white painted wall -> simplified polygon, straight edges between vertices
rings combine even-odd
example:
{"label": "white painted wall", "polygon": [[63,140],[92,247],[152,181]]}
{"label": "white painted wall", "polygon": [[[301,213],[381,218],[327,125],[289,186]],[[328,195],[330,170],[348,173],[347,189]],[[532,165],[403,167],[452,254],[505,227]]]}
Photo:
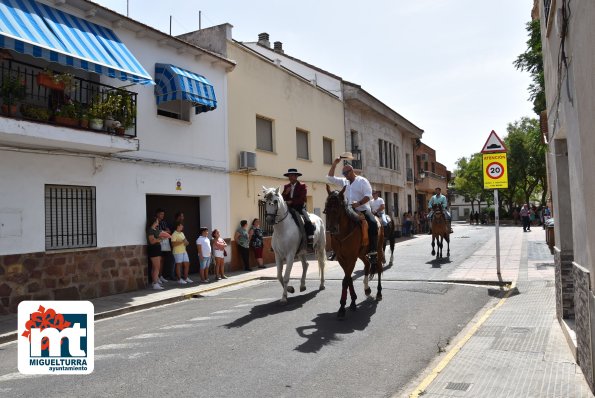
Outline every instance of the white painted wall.
{"label": "white painted wall", "polygon": [[[14,236],[0,236],[0,255],[45,251],[45,225],[44,184],[96,186],[97,204],[97,247],[106,247],[145,244],[146,212],[145,199],[147,194],[195,196],[201,197],[201,225],[220,228],[222,236],[229,236],[228,225],[228,193],[229,179],[227,174],[173,167],[167,167],[138,163],[104,160],[101,170],[95,170],[93,156],[71,156],[5,151],[0,151],[0,202],[0,224],[3,219],[14,223],[19,217],[21,225],[12,225],[10,231],[21,231]],[[176,191],[176,178],[182,179],[182,191]],[[214,219],[218,225],[212,225]]]}

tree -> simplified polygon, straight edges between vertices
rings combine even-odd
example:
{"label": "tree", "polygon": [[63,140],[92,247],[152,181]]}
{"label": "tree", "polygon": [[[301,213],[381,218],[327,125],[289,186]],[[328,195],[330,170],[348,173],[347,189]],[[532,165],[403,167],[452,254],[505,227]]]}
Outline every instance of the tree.
{"label": "tree", "polygon": [[468,160],[466,157],[460,158],[457,162],[457,168],[455,172],[455,184],[457,193],[463,196],[465,200],[471,202],[472,212],[475,212],[474,202],[478,202],[478,208],[480,203],[485,200],[485,192],[483,188],[482,156],[479,152],[472,155]]}
{"label": "tree", "polygon": [[522,71],[528,71],[532,78],[533,83],[529,85],[530,100],[533,101],[533,111],[538,115],[546,109],[544,71],[543,63],[540,23],[538,18],[527,23],[526,29],[529,33],[529,38],[527,42],[527,48],[525,52],[519,55],[513,63],[516,68]]}
{"label": "tree", "polygon": [[547,182],[545,160],[546,150],[546,146],[541,140],[541,134],[538,120],[525,117],[520,120],[508,125],[507,129],[508,133],[504,140],[508,148],[508,164],[509,190],[506,195],[509,201],[518,203],[518,198],[514,199],[517,192],[522,195],[523,202],[530,203],[531,196],[535,192],[547,192]]}

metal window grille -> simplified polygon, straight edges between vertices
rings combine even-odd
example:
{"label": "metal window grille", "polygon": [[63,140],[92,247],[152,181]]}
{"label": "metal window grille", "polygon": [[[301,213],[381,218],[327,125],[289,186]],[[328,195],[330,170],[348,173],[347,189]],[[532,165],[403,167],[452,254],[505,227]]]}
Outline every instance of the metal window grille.
{"label": "metal window grille", "polygon": [[548,19],[551,6],[551,0],[544,0],[544,14],[546,25],[546,27],[548,23]]}
{"label": "metal window grille", "polygon": [[71,249],[97,246],[96,203],[96,192],[95,187],[69,186],[45,185],[45,232],[46,250]]}
{"label": "metal window grille", "polygon": [[266,220],[266,202],[262,200],[258,200],[259,212],[259,219],[261,222],[261,227],[264,236],[271,236],[273,232],[273,225],[268,223]]}

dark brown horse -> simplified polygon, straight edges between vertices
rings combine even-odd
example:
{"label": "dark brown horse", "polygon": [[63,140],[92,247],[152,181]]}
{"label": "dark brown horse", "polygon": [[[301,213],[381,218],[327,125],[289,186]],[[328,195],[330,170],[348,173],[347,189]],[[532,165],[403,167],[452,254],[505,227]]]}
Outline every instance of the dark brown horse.
{"label": "dark brown horse", "polygon": [[[382,265],[384,261],[383,243],[384,239],[383,228],[378,229],[378,259],[371,263],[367,255],[367,247],[362,245],[363,237],[361,227],[362,223],[355,220],[351,217],[344,196],[345,187],[340,191],[331,191],[327,184],[328,197],[325,204],[326,224],[331,236],[331,245],[338,261],[344,272],[344,277],[342,283],[342,291],[338,315],[339,319],[345,317],[345,308],[347,297],[347,289],[349,289],[351,299],[350,310],[355,311],[357,298],[353,284],[352,274],[358,257],[364,264],[364,293],[370,296],[371,290],[368,285],[368,275],[378,273],[378,280],[376,300],[382,300],[381,284]],[[377,218],[377,225],[381,225]]]}
{"label": "dark brown horse", "polygon": [[[450,255],[449,243],[450,239],[450,230],[447,219],[446,220],[446,215],[440,205],[434,205],[433,208],[432,224],[431,228],[432,232],[432,250],[431,254],[436,256],[437,259],[443,257],[442,253],[443,247],[443,240],[446,240],[447,244],[447,257],[451,256]],[[435,252],[435,239],[439,249]]]}

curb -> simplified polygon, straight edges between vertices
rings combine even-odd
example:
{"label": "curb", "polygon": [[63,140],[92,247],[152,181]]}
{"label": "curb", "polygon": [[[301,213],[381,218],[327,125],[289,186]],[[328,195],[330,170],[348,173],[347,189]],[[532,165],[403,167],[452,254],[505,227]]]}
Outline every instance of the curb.
{"label": "curb", "polygon": [[[162,305],[188,300],[193,298],[197,298],[200,294],[257,280],[268,280],[269,277],[255,276],[244,279],[201,289],[197,289],[191,292],[182,294],[177,296],[169,297],[153,301],[146,303],[119,308],[113,310],[96,313],[94,317],[95,321],[107,319],[118,316]],[[0,335],[0,344],[3,344],[16,341],[18,337],[18,332],[14,331]]]}

